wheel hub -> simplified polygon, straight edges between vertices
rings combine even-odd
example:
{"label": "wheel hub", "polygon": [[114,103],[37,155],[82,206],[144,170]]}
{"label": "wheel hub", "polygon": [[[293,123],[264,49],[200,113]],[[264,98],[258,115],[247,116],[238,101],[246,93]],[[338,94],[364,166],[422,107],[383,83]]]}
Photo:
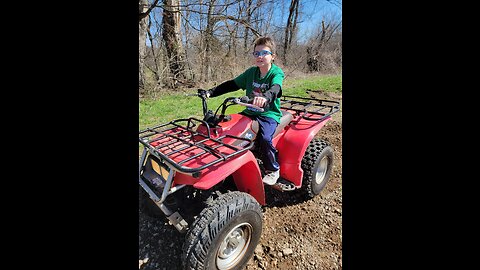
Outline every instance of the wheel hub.
{"label": "wheel hub", "polygon": [[230,231],[221,243],[219,249],[218,247],[216,262],[218,269],[230,269],[235,265],[243,258],[250,243],[251,238],[252,234],[252,226],[247,223],[243,223],[238,225]]}
{"label": "wheel hub", "polygon": [[326,174],[328,166],[328,157],[324,156],[320,161],[316,171],[315,180],[317,184],[318,185],[324,181]]}

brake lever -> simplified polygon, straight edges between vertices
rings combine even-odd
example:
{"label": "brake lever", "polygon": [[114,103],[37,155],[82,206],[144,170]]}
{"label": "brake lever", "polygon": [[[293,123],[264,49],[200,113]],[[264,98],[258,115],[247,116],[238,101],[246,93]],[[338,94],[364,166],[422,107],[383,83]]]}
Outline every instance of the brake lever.
{"label": "brake lever", "polygon": [[255,105],[243,102],[241,98],[237,98],[233,99],[233,102],[238,105],[241,105],[247,107],[253,108],[260,111],[260,112],[264,112],[264,109]]}

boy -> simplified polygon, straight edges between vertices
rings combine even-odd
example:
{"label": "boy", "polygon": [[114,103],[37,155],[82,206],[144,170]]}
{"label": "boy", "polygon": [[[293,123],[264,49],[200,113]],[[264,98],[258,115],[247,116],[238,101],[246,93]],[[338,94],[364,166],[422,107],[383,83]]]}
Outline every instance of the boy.
{"label": "boy", "polygon": [[253,98],[252,104],[265,109],[263,113],[253,108],[247,108],[241,113],[259,122],[259,129],[256,141],[266,154],[263,162],[266,173],[262,181],[268,185],[275,185],[279,177],[279,165],[276,159],[277,151],[272,143],[273,135],[282,115],[280,108],[280,98],[282,94],[282,86],[284,74],[280,67],[273,63],[275,56],[275,43],[271,37],[260,37],[255,40],[253,53],[255,66],[251,67],[234,79],[225,82],[207,91],[207,97],[213,97],[245,88],[247,97]]}

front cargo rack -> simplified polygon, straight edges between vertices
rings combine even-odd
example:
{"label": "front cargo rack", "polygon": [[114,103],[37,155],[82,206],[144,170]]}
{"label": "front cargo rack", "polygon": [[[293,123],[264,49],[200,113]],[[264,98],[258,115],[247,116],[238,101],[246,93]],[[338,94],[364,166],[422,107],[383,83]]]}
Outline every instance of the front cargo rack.
{"label": "front cargo rack", "polygon": [[294,111],[303,118],[307,120],[318,121],[324,120],[331,115],[339,111],[340,103],[336,101],[327,100],[312,98],[297,97],[297,96],[282,95],[281,104],[281,109]]}
{"label": "front cargo rack", "polygon": [[[195,177],[199,176],[200,171],[213,165],[243,153],[253,147],[253,143],[251,139],[243,138],[231,135],[226,135],[214,138],[211,137],[209,125],[204,121],[191,117],[187,119],[179,119],[163,124],[148,128],[139,132],[139,140],[150,153],[170,165],[178,171],[185,173],[191,174]],[[198,123],[203,124],[207,133],[205,134],[192,130]],[[237,140],[247,141],[236,146],[231,145]]]}

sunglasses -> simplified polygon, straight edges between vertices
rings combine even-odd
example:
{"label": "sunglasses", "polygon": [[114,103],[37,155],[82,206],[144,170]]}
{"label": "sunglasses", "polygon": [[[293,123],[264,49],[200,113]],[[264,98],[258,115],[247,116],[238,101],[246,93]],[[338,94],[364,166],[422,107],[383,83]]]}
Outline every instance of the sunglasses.
{"label": "sunglasses", "polygon": [[263,57],[269,54],[272,55],[273,53],[267,50],[264,50],[260,51],[255,51],[253,52],[253,56],[256,58],[260,56],[264,56]]}

